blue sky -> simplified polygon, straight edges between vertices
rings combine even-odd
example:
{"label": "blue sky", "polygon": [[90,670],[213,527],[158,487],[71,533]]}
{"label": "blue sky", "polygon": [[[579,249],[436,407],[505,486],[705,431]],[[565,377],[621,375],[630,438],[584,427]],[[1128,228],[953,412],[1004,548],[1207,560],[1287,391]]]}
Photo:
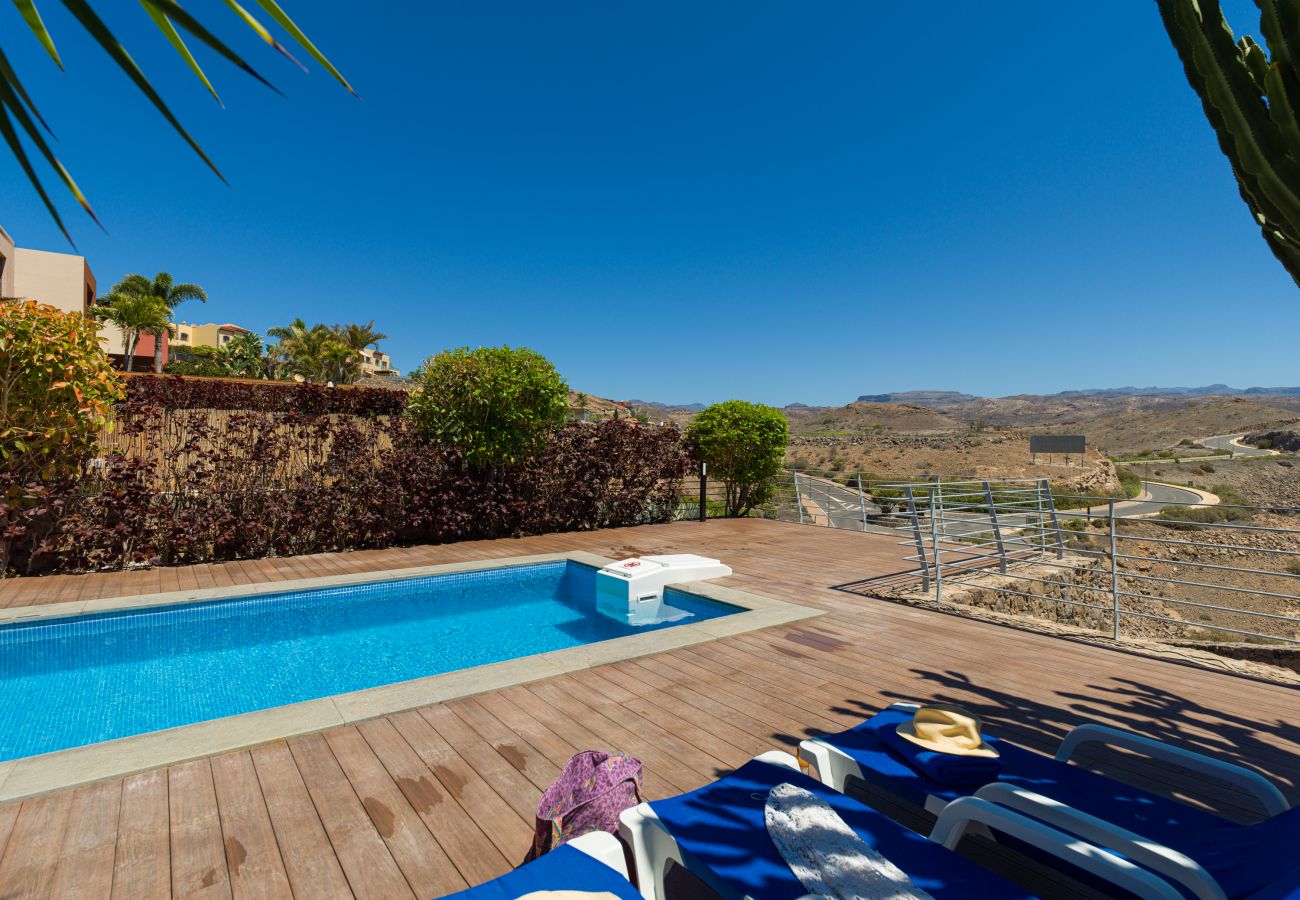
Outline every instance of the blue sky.
{"label": "blue sky", "polygon": [[[993,395],[1130,384],[1296,385],[1295,349],[1300,320],[1295,287],[1261,241],[1150,0],[1099,0],[1084,7],[1024,0],[988,4],[838,3],[397,3],[394,15],[334,0],[283,0],[289,11],[358,88],[358,102],[316,68],[307,76],[259,44],[218,4],[204,4],[245,55],[288,96],[278,97],[208,54],[200,55],[228,107],[219,110],[134,4],[103,4],[136,57],[231,181],[222,186],[53,3],[45,12],[69,70],[60,75],[24,31],[11,4],[0,9],[3,44],[60,137],[60,152],[108,227],[107,236],[65,202],[75,236],[104,288],[125,272],[164,270],[207,287],[209,307],[181,307],[182,317],[267,328],[301,316],[310,321],[376,320],[402,370],[449,346],[526,344],[550,357],[576,388],[601,396],[684,402],[743,398],[767,402],[844,403],[865,392],[944,388]],[[67,249],[10,158],[0,155],[0,221],[22,246]],[[1224,3],[1237,29],[1258,30],[1253,2]]]}

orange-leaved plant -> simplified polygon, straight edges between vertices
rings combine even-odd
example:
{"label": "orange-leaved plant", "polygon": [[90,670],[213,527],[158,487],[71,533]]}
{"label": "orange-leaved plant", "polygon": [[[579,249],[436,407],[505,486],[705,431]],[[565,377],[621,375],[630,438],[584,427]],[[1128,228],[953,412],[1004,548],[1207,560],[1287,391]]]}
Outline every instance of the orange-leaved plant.
{"label": "orange-leaved plant", "polygon": [[37,302],[0,302],[0,470],[20,483],[53,479],[76,473],[94,453],[98,433],[111,425],[113,404],[124,396],[120,378],[113,370],[99,340],[96,322]]}

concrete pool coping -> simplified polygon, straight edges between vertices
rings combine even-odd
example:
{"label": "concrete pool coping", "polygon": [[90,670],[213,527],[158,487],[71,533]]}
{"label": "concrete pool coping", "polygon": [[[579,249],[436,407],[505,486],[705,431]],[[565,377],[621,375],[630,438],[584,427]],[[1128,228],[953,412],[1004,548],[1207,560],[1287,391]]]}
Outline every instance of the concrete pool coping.
{"label": "concrete pool coping", "polygon": [[[593,667],[667,651],[823,615],[823,611],[708,582],[692,582],[673,589],[741,608],[740,612],[717,618],[370,688],[12,760],[0,762],[0,802],[13,801],[350,724],[424,706],[537,681]],[[37,623],[43,620],[368,583],[397,580],[567,560],[599,568],[615,560],[580,550],[333,576],[82,601],[0,610],[0,625]]]}

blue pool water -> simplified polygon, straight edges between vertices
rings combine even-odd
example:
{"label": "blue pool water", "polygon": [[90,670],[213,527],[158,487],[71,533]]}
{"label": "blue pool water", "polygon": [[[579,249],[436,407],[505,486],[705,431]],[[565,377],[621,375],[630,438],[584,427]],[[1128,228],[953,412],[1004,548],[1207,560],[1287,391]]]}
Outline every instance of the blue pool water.
{"label": "blue pool water", "polygon": [[419,578],[66,618],[0,627],[0,761],[28,756],[461,669],[727,615],[739,609],[669,588],[664,601],[692,615],[678,622],[634,627],[596,612],[595,569],[573,562],[560,561]]}

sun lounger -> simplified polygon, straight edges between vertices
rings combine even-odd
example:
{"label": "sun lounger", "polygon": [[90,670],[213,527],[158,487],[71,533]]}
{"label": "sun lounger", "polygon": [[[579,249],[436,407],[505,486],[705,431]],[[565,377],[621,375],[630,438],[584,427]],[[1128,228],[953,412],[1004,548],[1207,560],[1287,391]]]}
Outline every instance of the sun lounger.
{"label": "sun lounger", "polygon": [[1040,847],[1066,867],[1078,867],[1145,898],[1176,898],[1182,895],[1161,878],[1117,855],[1099,849],[1084,840],[986,800],[970,798],[949,805],[929,839],[907,829],[874,810],[799,773],[796,759],[786,753],[767,753],[708,786],[671,799],[641,804],[622,813],[621,833],[632,848],[642,895],[649,900],[662,900],[671,862],[682,866],[724,898],[796,899],[809,893],[789,869],[765,828],[764,806],[768,790],[785,782],[805,789],[826,802],[864,842],[905,872],[916,886],[936,898],[1023,898],[1030,893],[952,851],[970,826],[981,826]]}
{"label": "sun lounger", "polygon": [[[1040,809],[1044,797],[1102,822],[1118,835],[1139,836],[1150,846],[1167,848],[1167,854],[1181,861],[1173,867],[1186,869],[1184,862],[1193,859],[1211,878],[1223,897],[1246,897],[1300,880],[1294,848],[1300,845],[1300,809],[1290,811],[1288,801],[1274,785],[1250,770],[1126,732],[1095,725],[1083,725],[1069,734],[1053,758],[987,734],[983,735],[1000,753],[1001,770],[992,784],[955,785],[938,783],[920,773],[887,745],[884,735],[912,717],[915,704],[897,704],[842,734],[804,741],[799,750],[801,760],[827,785],[842,792],[854,777],[937,816],[958,798],[973,796],[1016,807],[1019,798],[1036,794],[1036,799],[1024,801]],[[1238,786],[1255,798],[1270,818],[1247,827],[1200,809],[1129,786],[1070,763],[1079,748],[1091,742],[1117,746],[1203,777]]]}
{"label": "sun lounger", "polygon": [[450,896],[456,900],[513,900],[533,892],[563,890],[611,894],[624,900],[639,900],[640,896],[628,879],[622,846],[614,836],[604,832],[593,832],[577,838],[504,876]]}

